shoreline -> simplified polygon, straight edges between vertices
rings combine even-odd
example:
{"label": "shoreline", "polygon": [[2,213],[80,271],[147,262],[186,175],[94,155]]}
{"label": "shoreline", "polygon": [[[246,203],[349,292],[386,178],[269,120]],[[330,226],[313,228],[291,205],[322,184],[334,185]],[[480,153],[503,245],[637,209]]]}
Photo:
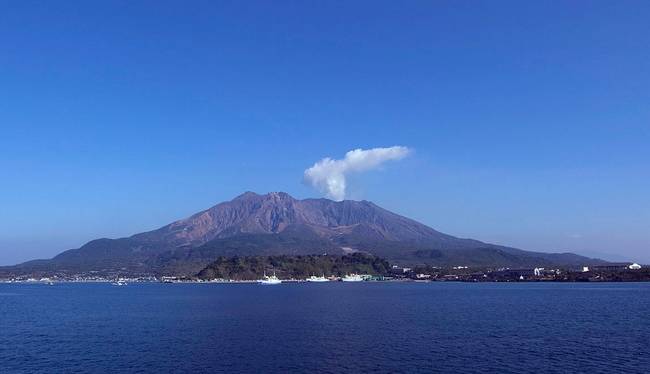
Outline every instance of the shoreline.
{"label": "shoreline", "polygon": [[[482,281],[462,280],[424,280],[402,279],[393,279],[391,280],[373,280],[354,282],[346,282],[338,280],[317,283],[323,284],[334,283],[413,283],[469,283],[473,284],[488,283],[506,283],[510,284],[525,283],[566,283],[564,284],[585,283],[597,284],[608,283],[649,283],[650,279],[642,280],[593,280],[589,281],[577,280],[491,280]],[[259,284],[259,280],[235,280],[213,281],[182,280],[170,282],[147,280],[132,280],[127,278],[121,281],[127,284],[206,284],[218,285],[233,284]],[[0,280],[0,285],[35,285],[50,286],[60,284],[105,284],[114,285],[115,280],[56,280],[48,281]],[[281,284],[310,284],[315,283],[305,280],[281,280]]]}

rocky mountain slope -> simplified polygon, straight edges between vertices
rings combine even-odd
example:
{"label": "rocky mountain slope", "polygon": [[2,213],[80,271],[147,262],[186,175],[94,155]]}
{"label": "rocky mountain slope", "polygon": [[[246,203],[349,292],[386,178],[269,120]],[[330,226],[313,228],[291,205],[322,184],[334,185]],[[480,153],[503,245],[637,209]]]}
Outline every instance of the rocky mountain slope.
{"label": "rocky mountain slope", "polygon": [[591,264],[598,261],[573,254],[554,254],[526,251],[443,234],[425,225],[386,210],[368,201],[346,201],[336,202],[326,199],[310,199],[298,200],[283,192],[275,192],[264,195],[247,192],[230,201],[221,203],[199,213],[149,232],[137,234],[127,238],[94,240],[77,249],[68,250],[49,260],[32,261],[18,266],[24,268],[46,268],[69,272],[93,270],[104,271],[119,269],[132,272],[189,273],[196,272],[219,256],[237,256],[295,254],[342,254],[354,252],[367,252],[395,263],[410,264],[429,264],[441,266],[471,265],[478,266],[550,266]]}

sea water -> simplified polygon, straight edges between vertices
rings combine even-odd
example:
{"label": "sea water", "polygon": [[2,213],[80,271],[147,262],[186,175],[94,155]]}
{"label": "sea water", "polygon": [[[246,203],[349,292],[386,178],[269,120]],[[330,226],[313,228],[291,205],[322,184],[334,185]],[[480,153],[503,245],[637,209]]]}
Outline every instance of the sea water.
{"label": "sea water", "polygon": [[647,373],[650,367],[650,283],[380,283],[382,282],[262,285],[254,284],[166,284],[144,283],[118,287],[105,283],[0,284],[0,373],[215,373],[220,372],[272,373],[348,373],[371,372],[375,373],[488,372],[511,373],[534,372],[568,372]]}

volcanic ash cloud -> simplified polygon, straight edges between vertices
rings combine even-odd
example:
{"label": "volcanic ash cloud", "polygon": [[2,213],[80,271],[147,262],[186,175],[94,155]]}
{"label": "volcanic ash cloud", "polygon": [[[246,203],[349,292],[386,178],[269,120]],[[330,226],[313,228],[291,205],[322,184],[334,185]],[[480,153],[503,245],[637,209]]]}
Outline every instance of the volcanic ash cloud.
{"label": "volcanic ash cloud", "polygon": [[391,160],[399,160],[407,156],[412,151],[408,148],[403,146],[394,146],[385,148],[359,149],[352,150],[346,153],[344,159],[334,159],[327,157],[322,159],[309,168],[304,173],[304,179],[306,183],[312,186],[333,200],[340,201],[344,199],[346,195],[346,176],[353,173],[359,173],[378,168],[384,163]]}

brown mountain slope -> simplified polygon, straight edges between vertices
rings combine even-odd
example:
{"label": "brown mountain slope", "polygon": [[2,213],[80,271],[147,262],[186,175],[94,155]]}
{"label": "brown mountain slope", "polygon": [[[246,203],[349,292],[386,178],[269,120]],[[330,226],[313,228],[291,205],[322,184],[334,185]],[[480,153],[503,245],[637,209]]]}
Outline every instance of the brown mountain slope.
{"label": "brown mountain slope", "polygon": [[358,251],[368,252],[398,263],[425,263],[443,266],[458,265],[513,266],[573,265],[594,263],[595,260],[571,254],[552,254],[526,251],[446,235],[415,221],[388,211],[368,201],[346,201],[337,202],[325,199],[312,199],[298,200],[283,192],[274,192],[264,195],[247,192],[230,201],[218,204],[208,209],[155,230],[119,239],[100,239],[92,241],[77,249],[66,251],[50,260],[40,260],[19,265],[24,268],[35,267],[72,271],[123,269],[127,271],[150,272],[191,272],[220,256],[253,255],[344,253]]}

